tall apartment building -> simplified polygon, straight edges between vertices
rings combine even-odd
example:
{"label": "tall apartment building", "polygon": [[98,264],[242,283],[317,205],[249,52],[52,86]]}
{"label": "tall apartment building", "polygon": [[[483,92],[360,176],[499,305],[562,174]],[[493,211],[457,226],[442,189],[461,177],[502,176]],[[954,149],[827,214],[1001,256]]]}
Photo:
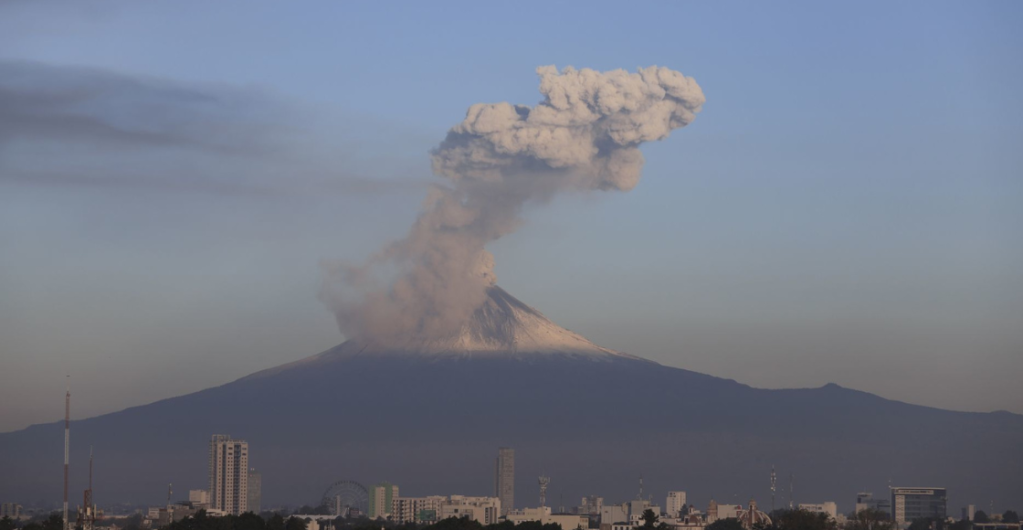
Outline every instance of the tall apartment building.
{"label": "tall apartment building", "polygon": [[670,491],[668,494],[665,507],[667,515],[671,517],[679,517],[681,513],[686,506],[687,500],[686,492],[682,491]]}
{"label": "tall apartment building", "polygon": [[514,488],[515,476],[514,449],[501,447],[496,460],[495,473],[495,496],[500,499],[501,509],[501,515],[505,515],[514,508]]}
{"label": "tall apartment building", "polygon": [[370,488],[368,503],[368,516],[371,520],[388,517],[392,512],[393,499],[399,496],[399,487],[388,483],[380,483]]}
{"label": "tall apartment building", "polygon": [[244,441],[231,439],[230,435],[213,435],[210,443],[209,462],[209,504],[211,509],[218,510],[235,515],[239,515],[248,511],[248,444]]}
{"label": "tall apartment building", "polygon": [[894,487],[891,490],[891,502],[893,519],[900,526],[906,526],[916,519],[925,518],[936,518],[942,520],[946,518],[946,488],[916,488]]}
{"label": "tall apartment building", "polygon": [[257,514],[261,513],[261,474],[253,468],[250,468],[248,472],[247,503],[247,510]]}

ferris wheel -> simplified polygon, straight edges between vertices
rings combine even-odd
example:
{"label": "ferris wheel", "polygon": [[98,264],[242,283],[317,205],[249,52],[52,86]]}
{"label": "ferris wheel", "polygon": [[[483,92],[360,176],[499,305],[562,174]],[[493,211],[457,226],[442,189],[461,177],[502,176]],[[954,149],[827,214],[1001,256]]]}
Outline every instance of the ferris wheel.
{"label": "ferris wheel", "polygon": [[354,481],[346,480],[341,480],[330,485],[324,493],[320,504],[326,507],[336,516],[348,517],[366,515],[368,511],[368,491],[364,486]]}

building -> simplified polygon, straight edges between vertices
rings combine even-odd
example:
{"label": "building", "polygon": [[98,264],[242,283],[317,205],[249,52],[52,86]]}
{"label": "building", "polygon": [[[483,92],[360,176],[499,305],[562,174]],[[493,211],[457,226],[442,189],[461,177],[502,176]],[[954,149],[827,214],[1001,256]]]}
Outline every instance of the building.
{"label": "building", "polygon": [[855,510],[857,514],[867,509],[880,511],[891,514],[891,504],[889,499],[874,499],[872,492],[861,492],[857,494],[857,498]]}
{"label": "building", "polygon": [[[751,499],[747,509],[743,509],[741,505],[737,505],[735,518],[737,519],[744,529],[749,530],[760,527],[770,527],[772,522],[769,516],[765,513],[758,510],[756,501]],[[719,507],[719,515],[720,513],[720,505]]]}
{"label": "building", "polygon": [[625,503],[626,504],[614,505],[603,504],[600,513],[601,530],[610,530],[613,525],[618,524],[631,524],[629,520],[629,504]]}
{"label": "building", "polygon": [[971,504],[963,508],[962,507],[961,518],[963,520],[970,521],[972,522],[974,520],[976,511],[975,505]]}
{"label": "building", "polygon": [[838,511],[837,510],[837,503],[829,501],[824,503],[814,504],[806,504],[802,503],[798,504],[798,509],[816,513],[826,513],[832,521],[837,520]]}
{"label": "building", "polygon": [[391,517],[392,521],[401,524],[412,522],[419,524],[436,522],[441,509],[441,505],[448,499],[443,496],[434,496],[413,498],[409,497],[399,497],[395,496],[392,500]]}
{"label": "building", "polygon": [[197,490],[189,490],[188,500],[193,506],[199,509],[203,509],[209,507],[209,492],[206,490],[199,489]]}
{"label": "building", "polygon": [[452,495],[441,504],[438,519],[441,520],[453,517],[472,519],[485,526],[490,524],[497,523],[501,513],[501,500],[496,497],[470,497],[458,495]]}
{"label": "building", "polygon": [[248,511],[248,443],[240,440],[234,440],[228,435],[213,435],[210,442],[209,465],[209,504],[210,508],[234,515],[239,515]]}
{"label": "building", "polygon": [[505,515],[514,508],[515,468],[515,462],[514,449],[510,448],[502,447],[499,451],[496,461],[495,470],[495,497],[500,499],[502,510],[501,515]]}
{"label": "building", "polygon": [[892,487],[891,492],[891,503],[893,519],[899,526],[908,526],[914,519],[933,518],[944,520],[946,516],[946,489],[925,487],[914,488],[902,487]]}
{"label": "building", "polygon": [[676,518],[680,517],[682,512],[686,507],[687,499],[686,492],[682,491],[672,491],[668,493],[666,504],[666,514],[672,518]]}
{"label": "building", "polygon": [[8,517],[12,519],[16,519],[20,518],[21,514],[22,506],[18,504],[14,503],[2,503],[0,506],[0,518],[4,517]]}
{"label": "building", "polygon": [[368,509],[368,517],[372,520],[380,518],[386,518],[391,515],[392,509],[393,499],[398,497],[399,488],[397,486],[384,482],[371,487],[369,490]]}
{"label": "building", "polygon": [[715,501],[711,500],[708,506],[707,515],[707,523],[709,524],[721,519],[737,518],[740,505],[732,504],[719,504]]}
{"label": "building", "polygon": [[248,507],[248,511],[258,514],[261,512],[261,474],[253,468],[250,468],[248,472],[247,503]]}
{"label": "building", "polygon": [[589,519],[586,515],[570,514],[551,514],[551,507],[541,507],[537,508],[525,508],[518,510],[510,510],[507,514],[507,520],[517,525],[525,522],[536,521],[542,524],[556,523],[560,525],[563,530],[576,530],[588,528]]}

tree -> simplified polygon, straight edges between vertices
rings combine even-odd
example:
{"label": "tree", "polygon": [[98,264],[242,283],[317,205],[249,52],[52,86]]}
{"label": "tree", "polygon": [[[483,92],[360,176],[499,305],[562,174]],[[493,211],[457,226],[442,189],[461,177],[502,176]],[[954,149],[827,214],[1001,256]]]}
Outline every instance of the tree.
{"label": "tree", "polygon": [[1011,510],[1007,510],[1002,516],[1002,522],[1009,523],[1020,523],[1020,518],[1016,511]]}
{"label": "tree", "polygon": [[977,510],[974,515],[974,523],[989,523],[990,519],[988,515],[982,510]]}
{"label": "tree", "polygon": [[643,521],[643,528],[655,528],[659,521],[659,517],[652,509],[647,509],[642,512],[641,518]]}
{"label": "tree", "polygon": [[285,530],[306,530],[306,523],[305,521],[294,516],[290,516],[287,520],[285,524]]}
{"label": "tree", "polygon": [[443,519],[427,527],[423,530],[483,530],[483,525],[473,519],[454,517]]}
{"label": "tree", "polygon": [[265,530],[285,530],[285,522],[283,516],[279,513],[274,513],[266,522]]}
{"label": "tree", "polygon": [[948,530],[971,530],[973,526],[969,520],[963,519],[958,521],[957,521],[948,526]]}
{"label": "tree", "polygon": [[64,522],[62,514],[56,512],[52,512],[42,523],[42,530],[63,530],[63,524]]}
{"label": "tree", "polygon": [[942,519],[929,517],[927,518],[922,518],[914,519],[909,526],[909,530],[942,530],[944,526],[944,522]]}
{"label": "tree", "polygon": [[823,513],[812,512],[800,509],[786,510],[776,513],[776,517],[772,518],[773,526],[780,530],[837,530],[837,525],[827,514]]}
{"label": "tree", "polygon": [[845,530],[893,530],[894,524],[887,512],[874,509],[866,509],[853,514],[849,519],[845,526]]}
{"label": "tree", "polygon": [[16,527],[14,521],[8,516],[4,516],[0,521],[0,530],[14,530]]}
{"label": "tree", "polygon": [[725,519],[720,519],[711,524],[706,527],[706,530],[745,530],[738,520],[734,518],[729,518]]}

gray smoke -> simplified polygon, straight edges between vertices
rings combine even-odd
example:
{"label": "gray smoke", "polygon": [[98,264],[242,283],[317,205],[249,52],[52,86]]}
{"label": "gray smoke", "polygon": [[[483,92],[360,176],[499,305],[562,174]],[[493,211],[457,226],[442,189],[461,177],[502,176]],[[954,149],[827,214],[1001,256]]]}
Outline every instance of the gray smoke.
{"label": "gray smoke", "polygon": [[361,266],[341,265],[329,266],[321,297],[335,313],[341,332],[348,337],[384,344],[407,344],[410,339],[439,339],[457,334],[475,310],[485,301],[487,288],[496,283],[493,258],[484,245],[516,230],[523,205],[531,201],[544,202],[560,191],[631,190],[638,182],[644,161],[638,145],[668,137],[671,131],[689,124],[706,100],[696,80],[664,67],[641,68],[635,73],[619,70],[605,72],[567,67],[560,72],[552,65],[537,68],[543,101],[534,107],[502,103],[473,105],[432,154],[433,173],[447,179],[450,185],[433,187],[424,203],[422,211],[406,238],[391,243]]}

